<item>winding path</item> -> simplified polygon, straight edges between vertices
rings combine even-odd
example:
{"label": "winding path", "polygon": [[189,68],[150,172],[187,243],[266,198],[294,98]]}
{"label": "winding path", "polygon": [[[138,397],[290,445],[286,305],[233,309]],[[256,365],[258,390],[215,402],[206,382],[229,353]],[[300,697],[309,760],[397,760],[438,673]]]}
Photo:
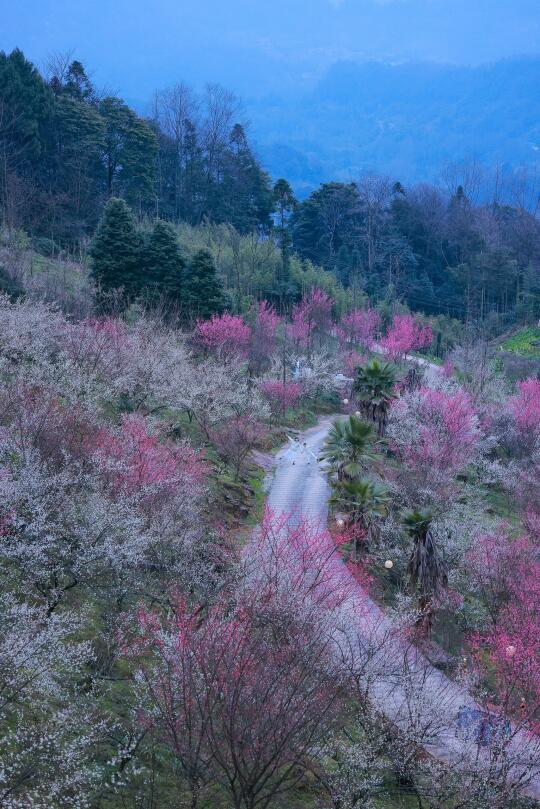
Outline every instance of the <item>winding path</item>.
{"label": "winding path", "polygon": [[[364,678],[369,684],[368,697],[389,720],[416,737],[416,741],[437,759],[451,763],[479,760],[484,764],[487,775],[492,764],[489,752],[457,732],[456,716],[460,706],[478,708],[466,688],[449,679],[437,669],[413,646],[405,641],[385,615],[360,586],[355,584],[354,602],[344,617],[348,627],[347,645],[357,649],[362,660]],[[327,520],[330,489],[321,463],[317,460],[333,419],[325,416],[317,425],[301,434],[298,444],[289,444],[277,454],[273,480],[269,488],[268,503],[273,512],[291,514],[297,519],[304,518],[324,526]],[[540,801],[540,747],[537,740],[521,731],[512,729],[512,737],[508,747],[513,763],[510,771],[515,781],[528,782],[525,792]],[[343,570],[349,572],[342,560]]]}

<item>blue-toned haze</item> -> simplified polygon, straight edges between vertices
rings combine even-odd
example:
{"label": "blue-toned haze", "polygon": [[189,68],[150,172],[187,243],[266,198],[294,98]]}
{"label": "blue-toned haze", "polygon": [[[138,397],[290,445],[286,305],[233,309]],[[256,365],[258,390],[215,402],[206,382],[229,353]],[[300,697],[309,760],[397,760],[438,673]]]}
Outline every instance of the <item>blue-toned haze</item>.
{"label": "blue-toned haze", "polygon": [[[474,155],[484,160],[517,163],[534,161],[540,137],[539,95],[540,5],[537,0],[275,0],[270,4],[252,0],[203,0],[196,2],[181,0],[101,0],[76,4],[63,0],[5,0],[0,21],[1,48],[21,47],[29,58],[42,65],[50,51],[73,50],[92,73],[97,85],[106,85],[144,111],[153,91],[183,79],[197,86],[215,80],[241,93],[261,155],[274,173],[288,173],[299,187],[333,176],[347,177],[374,167],[409,177],[431,176],[442,161]],[[493,69],[463,69],[518,57],[530,58]],[[429,63],[412,71],[402,63]],[[461,70],[441,69],[440,65],[461,65]],[[506,109],[506,120],[498,120]]]}

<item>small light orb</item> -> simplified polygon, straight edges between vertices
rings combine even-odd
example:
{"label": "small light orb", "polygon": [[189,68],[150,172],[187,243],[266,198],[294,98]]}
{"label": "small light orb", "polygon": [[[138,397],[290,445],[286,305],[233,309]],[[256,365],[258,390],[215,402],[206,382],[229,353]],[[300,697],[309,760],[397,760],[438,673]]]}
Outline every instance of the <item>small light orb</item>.
{"label": "small light orb", "polygon": [[507,657],[511,658],[515,655],[516,651],[516,647],[515,646],[511,644],[507,646],[505,650],[506,654]]}
{"label": "small light orb", "polygon": [[349,403],[349,399],[344,397],[343,402],[344,405],[348,405]]}
{"label": "small light orb", "polygon": [[358,410],[356,411],[355,412],[355,416],[358,418],[362,417],[361,416],[361,412]]}
{"label": "small light orb", "polygon": [[343,528],[345,523],[344,524],[344,520],[341,518],[337,518],[336,521],[336,523],[339,528]]}
{"label": "small light orb", "polygon": [[387,570],[391,570],[393,567],[393,561],[391,560],[387,560],[384,562],[384,566]]}

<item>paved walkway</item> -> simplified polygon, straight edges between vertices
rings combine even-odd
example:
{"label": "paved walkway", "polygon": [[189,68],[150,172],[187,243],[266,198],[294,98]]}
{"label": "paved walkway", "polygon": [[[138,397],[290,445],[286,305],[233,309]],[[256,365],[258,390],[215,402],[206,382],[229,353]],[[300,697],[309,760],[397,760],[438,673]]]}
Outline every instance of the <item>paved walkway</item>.
{"label": "paved walkway", "polygon": [[[473,739],[468,739],[459,731],[456,718],[461,705],[474,710],[478,708],[468,691],[433,667],[396,629],[381,610],[355,581],[340,556],[336,553],[341,575],[350,576],[353,595],[340,619],[341,625],[347,627],[343,641],[352,657],[356,657],[355,666],[361,666],[368,697],[387,718],[417,738],[418,743],[437,759],[450,762],[480,760],[489,771],[491,758],[486,748],[480,749]],[[292,440],[277,454],[274,477],[269,489],[268,504],[275,514],[290,514],[295,521],[303,518],[326,526],[330,490],[323,466],[318,459],[333,418],[325,417],[314,427],[301,434],[298,440]],[[508,750],[514,763],[512,770],[516,779],[523,781],[532,767],[535,775],[526,791],[530,796],[540,800],[540,747],[536,739],[512,728]]]}

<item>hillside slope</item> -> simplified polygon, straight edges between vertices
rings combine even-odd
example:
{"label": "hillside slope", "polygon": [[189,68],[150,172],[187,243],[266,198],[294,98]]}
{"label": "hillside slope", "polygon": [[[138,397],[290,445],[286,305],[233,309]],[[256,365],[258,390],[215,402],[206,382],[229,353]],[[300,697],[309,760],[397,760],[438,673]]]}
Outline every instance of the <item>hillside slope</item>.
{"label": "hillside slope", "polygon": [[445,163],[472,157],[487,165],[536,166],[539,161],[540,137],[538,88],[540,77],[540,59],[519,59],[471,68],[427,63],[393,65],[376,62],[341,62],[334,64],[313,91],[288,102],[269,99],[251,103],[249,110],[262,158],[273,175],[289,177],[299,191],[309,189],[324,180],[353,178],[375,168],[407,181],[433,179]]}

